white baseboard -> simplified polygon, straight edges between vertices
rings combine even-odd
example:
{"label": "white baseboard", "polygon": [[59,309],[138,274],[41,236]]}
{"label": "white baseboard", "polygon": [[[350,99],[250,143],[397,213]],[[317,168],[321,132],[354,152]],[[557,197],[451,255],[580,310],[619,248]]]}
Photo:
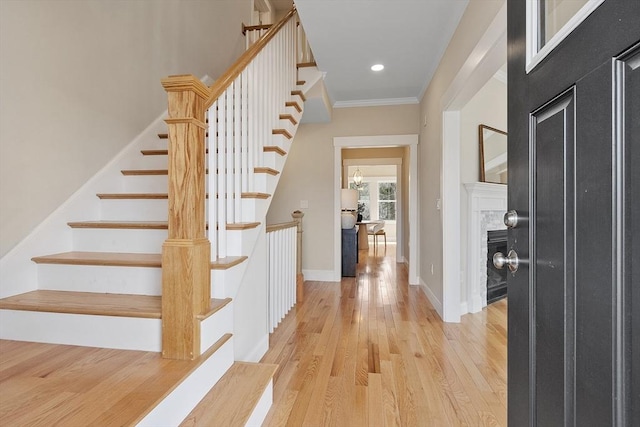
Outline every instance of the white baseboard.
{"label": "white baseboard", "polygon": [[332,270],[311,270],[303,269],[303,272],[305,281],[316,281],[335,282],[339,282],[341,279],[335,280],[335,272]]}
{"label": "white baseboard", "polygon": [[431,303],[442,320],[443,318],[443,308],[442,303],[435,295],[424,281],[419,277],[419,285]]}
{"label": "white baseboard", "polygon": [[469,312],[468,307],[468,303],[466,302],[461,302],[460,309],[460,315],[463,315],[468,313]]}
{"label": "white baseboard", "polygon": [[236,360],[244,362],[259,362],[260,360],[269,349],[269,335],[268,333],[245,355],[238,355],[236,349]]}

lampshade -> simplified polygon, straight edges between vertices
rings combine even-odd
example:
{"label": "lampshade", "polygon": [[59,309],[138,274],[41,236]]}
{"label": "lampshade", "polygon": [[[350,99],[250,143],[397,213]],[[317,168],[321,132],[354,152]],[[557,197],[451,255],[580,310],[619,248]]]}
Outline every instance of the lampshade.
{"label": "lampshade", "polygon": [[354,211],[357,210],[358,204],[358,191],[354,189],[341,189],[341,210],[350,210]]}

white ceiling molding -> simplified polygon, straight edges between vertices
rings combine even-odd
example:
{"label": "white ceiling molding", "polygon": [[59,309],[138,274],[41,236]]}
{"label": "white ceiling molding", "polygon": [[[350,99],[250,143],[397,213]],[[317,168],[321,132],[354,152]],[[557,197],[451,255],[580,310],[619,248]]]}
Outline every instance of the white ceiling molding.
{"label": "white ceiling molding", "polygon": [[342,108],[361,107],[384,106],[395,105],[399,105],[418,104],[419,102],[416,97],[410,97],[406,98],[398,98],[378,99],[364,100],[342,101],[338,101],[334,103],[333,108]]}

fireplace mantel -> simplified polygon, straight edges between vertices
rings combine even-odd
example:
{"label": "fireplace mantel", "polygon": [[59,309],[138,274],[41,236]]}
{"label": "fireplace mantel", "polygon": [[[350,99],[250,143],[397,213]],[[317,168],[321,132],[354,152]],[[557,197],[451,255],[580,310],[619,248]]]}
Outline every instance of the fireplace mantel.
{"label": "fireplace mantel", "polygon": [[502,219],[504,214],[507,210],[507,186],[502,184],[483,183],[482,182],[464,184],[468,196],[467,261],[467,310],[472,313],[480,311],[486,306],[486,270],[487,248],[487,230],[505,229]]}

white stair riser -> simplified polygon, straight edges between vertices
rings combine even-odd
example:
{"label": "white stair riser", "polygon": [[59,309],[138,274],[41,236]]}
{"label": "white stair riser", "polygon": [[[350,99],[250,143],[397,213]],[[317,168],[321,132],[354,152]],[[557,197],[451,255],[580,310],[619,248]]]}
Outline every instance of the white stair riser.
{"label": "white stair riser", "polygon": [[265,389],[261,397],[253,411],[249,419],[246,424],[246,426],[259,426],[263,425],[263,423],[272,405],[273,401],[273,380],[271,380]]}
{"label": "white stair riser", "polygon": [[258,232],[263,229],[260,227],[242,230],[231,230],[227,232],[227,256],[241,256],[250,253],[255,243]]}
{"label": "white stair riser", "polygon": [[160,268],[142,267],[87,266],[82,265],[38,264],[38,271],[39,289],[68,291],[125,294],[148,295],[161,295],[162,277],[162,272]]}
{"label": "white stair riser", "polygon": [[263,163],[262,161],[264,167],[269,167],[278,171],[282,171],[285,163],[285,157],[277,153],[273,152],[265,152],[263,159]]}
{"label": "white stair riser", "polygon": [[252,198],[242,199],[242,205],[241,222],[246,222],[263,221],[258,218],[264,218],[264,216],[271,200],[271,197],[266,199],[262,199]]}
{"label": "white stair riser", "polygon": [[233,338],[231,338],[201,365],[184,381],[179,385],[157,406],[144,418],[136,426],[178,426],[232,365],[234,360],[234,349]]}
{"label": "white stair riser", "polygon": [[[105,199],[101,201],[101,219],[113,221],[167,221],[168,217],[168,199]],[[242,222],[251,222],[256,221],[255,212],[259,212],[264,211],[263,207],[268,206],[269,200],[250,198],[243,198],[241,202],[242,214],[240,220]]]}
{"label": "white stair riser", "polygon": [[267,173],[255,174],[254,186],[255,185],[254,189],[256,192],[260,192],[269,194],[273,194],[277,180],[278,175],[272,175]]}
{"label": "white stair riser", "polygon": [[124,186],[125,184],[125,192],[134,193],[167,193],[168,189],[168,175],[130,175],[125,177]]}
{"label": "white stair riser", "polygon": [[165,229],[114,229],[92,228],[77,228],[72,231],[73,239],[73,247],[75,251],[118,252],[147,253],[160,253],[162,250],[162,245],[167,238],[169,232]]}
{"label": "white stair riser", "polygon": [[[290,120],[286,119],[281,119],[278,126],[280,129],[284,129],[288,131],[292,136],[295,135],[296,129],[297,131],[297,126],[293,124]],[[293,117],[293,113],[289,112],[287,112],[287,114],[291,114]]]}
{"label": "white stair riser", "polygon": [[248,262],[246,261],[225,270],[211,270],[211,294],[212,298],[234,298],[239,285],[246,270]]}
{"label": "white stair riser", "polygon": [[168,199],[103,199],[101,202],[101,220],[127,221],[167,221],[168,217]]}
{"label": "white stair riser", "polygon": [[[143,155],[141,152],[139,157],[138,155],[131,163],[128,169],[167,169],[168,165],[168,156],[163,154],[164,155]],[[166,149],[167,145],[166,143],[157,145],[163,145],[161,147],[151,149]]]}
{"label": "white stair riser", "polygon": [[108,348],[157,352],[161,351],[161,320],[136,318],[87,315],[10,310],[0,310],[0,339],[38,342]]}
{"label": "white stair riser", "polygon": [[233,325],[234,319],[233,306],[233,302],[230,302],[211,316],[201,322],[201,353],[205,352],[221,338],[227,333],[233,333]]}
{"label": "white stair riser", "polygon": [[290,139],[286,137],[283,135],[278,134],[276,135],[272,135],[271,140],[271,145],[277,146],[281,148],[285,151],[288,152],[288,148],[290,148]]}

